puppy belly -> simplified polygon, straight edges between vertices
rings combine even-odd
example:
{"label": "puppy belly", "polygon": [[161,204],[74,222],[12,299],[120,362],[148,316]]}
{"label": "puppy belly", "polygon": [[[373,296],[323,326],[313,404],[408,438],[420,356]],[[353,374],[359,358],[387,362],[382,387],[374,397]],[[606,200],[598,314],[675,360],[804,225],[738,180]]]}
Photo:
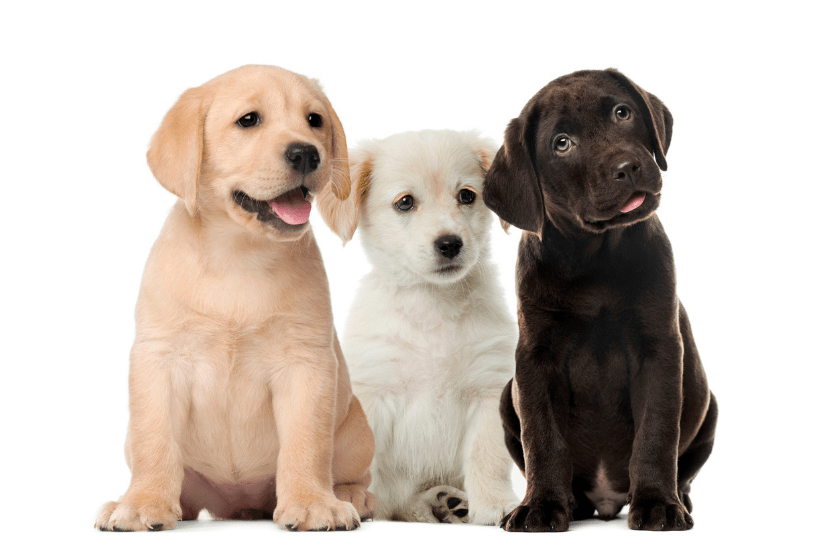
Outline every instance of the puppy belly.
{"label": "puppy belly", "polygon": [[[202,474],[190,469],[185,469],[185,476],[182,488],[181,502],[189,509],[197,512],[206,508],[214,517],[240,519],[271,518],[271,514],[276,506],[276,482],[274,478],[236,483],[218,483],[211,480]],[[261,512],[268,512],[268,517]]]}
{"label": "puppy belly", "polygon": [[463,489],[464,477],[462,443],[465,421],[463,404],[447,403],[445,399],[425,395],[411,399],[399,398],[383,398],[373,405],[368,398],[367,409],[376,411],[368,416],[377,441],[374,476],[374,481],[371,489],[377,497],[383,514],[398,513],[413,502],[418,492],[423,492],[434,486],[444,484]]}
{"label": "puppy belly", "polygon": [[600,464],[596,473],[595,478],[592,482],[593,489],[589,491],[584,492],[587,497],[593,504],[597,510],[599,515],[603,519],[612,519],[623,507],[627,501],[627,492],[618,492],[613,490],[614,482],[609,479],[604,464]]}

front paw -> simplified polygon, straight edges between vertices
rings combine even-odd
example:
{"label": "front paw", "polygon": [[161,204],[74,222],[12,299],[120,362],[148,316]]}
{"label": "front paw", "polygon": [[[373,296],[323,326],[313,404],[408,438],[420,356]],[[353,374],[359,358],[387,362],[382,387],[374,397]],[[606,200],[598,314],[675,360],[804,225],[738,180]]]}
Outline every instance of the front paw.
{"label": "front paw", "polygon": [[332,496],[325,496],[321,499],[313,502],[292,499],[284,501],[279,499],[273,518],[281,527],[291,531],[316,531],[353,530],[359,527],[361,522],[358,512],[350,503],[339,500]]}
{"label": "front paw", "polygon": [[507,531],[512,532],[562,532],[568,530],[574,507],[573,499],[555,501],[555,500],[532,501],[527,504],[523,503],[502,519],[500,526]]}
{"label": "front paw", "polygon": [[181,514],[179,504],[166,504],[162,499],[151,497],[147,499],[124,497],[119,502],[107,502],[101,510],[94,527],[102,531],[124,532],[143,531],[156,531],[174,529]]}
{"label": "front paw", "polygon": [[652,490],[637,490],[631,495],[628,519],[628,524],[631,529],[638,530],[667,531],[675,530],[679,531],[692,529],[694,523],[687,509],[677,496],[665,496],[660,492]]}

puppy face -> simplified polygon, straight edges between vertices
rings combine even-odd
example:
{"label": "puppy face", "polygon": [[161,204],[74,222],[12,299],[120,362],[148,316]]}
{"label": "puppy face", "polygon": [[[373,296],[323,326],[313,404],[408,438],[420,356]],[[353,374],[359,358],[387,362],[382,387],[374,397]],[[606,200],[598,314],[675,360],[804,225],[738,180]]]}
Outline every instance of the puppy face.
{"label": "puppy face", "polygon": [[149,164],[158,180],[167,188],[182,198],[191,214],[206,218],[221,217],[254,233],[281,240],[297,239],[307,232],[311,198],[330,184],[339,198],[349,195],[349,172],[346,159],[346,144],[342,127],[329,102],[316,83],[302,76],[271,66],[245,66],[222,75],[199,87],[186,91],[168,114],[152,141],[148,156]]}
{"label": "puppy face", "polygon": [[545,215],[556,225],[569,222],[586,231],[599,233],[611,228],[628,225],[650,217],[658,207],[662,182],[659,168],[666,169],[664,156],[670,142],[672,119],[667,109],[658,99],[642,90],[618,72],[610,70],[602,72],[584,71],[559,78],[541,90],[529,103],[520,116],[509,124],[504,147],[488,176],[488,205],[504,219],[529,231],[540,231]]}
{"label": "puppy face", "polygon": [[483,182],[496,147],[473,133],[446,131],[423,131],[398,134],[382,140],[363,143],[351,156],[352,194],[343,205],[330,198],[319,199],[319,206],[329,226],[347,241],[351,237],[358,222],[361,226],[362,241],[373,266],[387,271],[402,284],[429,282],[443,284],[462,279],[477,261],[490,235],[489,227],[493,219],[483,202]]}

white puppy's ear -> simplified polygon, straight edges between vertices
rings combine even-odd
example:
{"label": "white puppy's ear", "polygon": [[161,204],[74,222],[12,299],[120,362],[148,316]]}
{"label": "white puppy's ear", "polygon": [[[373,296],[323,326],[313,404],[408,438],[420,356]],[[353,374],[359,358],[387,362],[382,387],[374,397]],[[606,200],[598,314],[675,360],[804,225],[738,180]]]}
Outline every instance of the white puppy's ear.
{"label": "white puppy's ear", "polygon": [[[482,137],[477,137],[475,142],[476,152],[479,158],[479,162],[481,167],[483,175],[486,179],[486,175],[492,164],[495,157],[498,152],[499,148],[493,141]],[[499,218],[502,228],[507,234],[509,231],[510,224],[501,218]]]}
{"label": "white puppy's ear", "polygon": [[326,190],[319,194],[316,200],[317,206],[325,222],[342,240],[345,245],[353,237],[359,222],[362,202],[369,189],[373,171],[374,159],[373,152],[366,150],[355,150],[349,156],[349,196],[344,199],[340,199],[333,190]]}
{"label": "white puppy's ear", "polygon": [[147,162],[153,174],[162,186],[183,200],[190,215],[196,215],[200,172],[203,154],[204,123],[206,115],[205,91],[201,88],[193,88],[184,92],[175,104],[167,113],[151,141],[147,156]]}

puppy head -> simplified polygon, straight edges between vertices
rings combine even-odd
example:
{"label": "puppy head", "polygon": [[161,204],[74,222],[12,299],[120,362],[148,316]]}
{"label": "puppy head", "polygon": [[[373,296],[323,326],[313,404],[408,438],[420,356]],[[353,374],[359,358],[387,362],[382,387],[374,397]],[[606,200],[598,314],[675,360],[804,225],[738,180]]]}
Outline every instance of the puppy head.
{"label": "puppy head", "polygon": [[242,67],[222,75],[199,87],[187,90],[167,114],[151,142],[147,157],[152,172],[163,186],[181,198],[190,214],[203,219],[226,219],[255,233],[279,240],[299,239],[309,228],[310,201],[313,195],[330,187],[335,196],[342,200],[350,194],[345,132],[331,105],[316,82],[277,67],[252,65]]}
{"label": "puppy head", "polygon": [[546,217],[556,225],[569,222],[588,232],[599,233],[611,228],[629,225],[650,217],[658,207],[662,182],[659,169],[667,169],[665,158],[670,142],[673,120],[669,111],[656,97],[644,91],[616,70],[581,71],[554,80],[536,94],[507,128],[504,144],[488,173],[485,197],[487,205],[503,219],[523,229],[539,233]]}
{"label": "puppy head", "polygon": [[328,193],[318,198],[318,206],[326,222],[345,242],[352,237],[357,225],[361,227],[362,241],[373,266],[388,271],[402,284],[428,282],[444,284],[463,278],[479,258],[489,239],[492,216],[483,203],[484,178],[497,148],[474,132],[426,131],[397,134],[383,140],[366,142],[351,153],[351,196],[343,202]]}

